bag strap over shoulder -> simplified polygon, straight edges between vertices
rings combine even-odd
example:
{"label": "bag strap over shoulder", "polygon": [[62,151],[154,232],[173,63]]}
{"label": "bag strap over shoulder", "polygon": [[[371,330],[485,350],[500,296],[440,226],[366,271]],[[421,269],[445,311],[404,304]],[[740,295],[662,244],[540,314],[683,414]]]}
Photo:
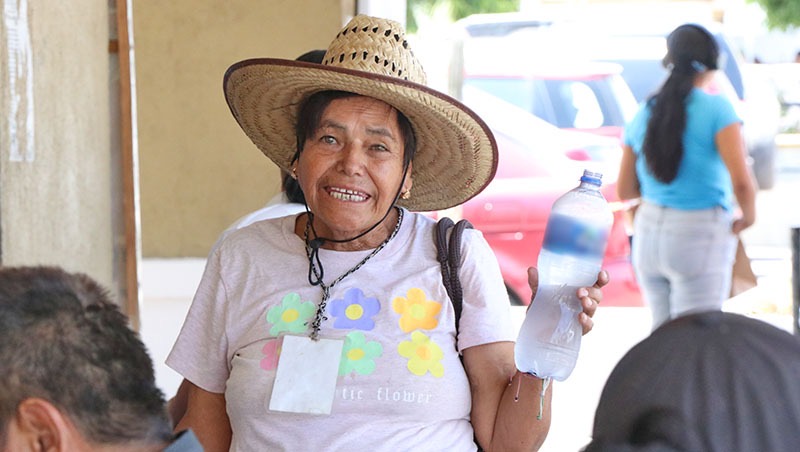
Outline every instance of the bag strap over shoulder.
{"label": "bag strap over shoulder", "polygon": [[[468,220],[463,219],[455,223],[448,217],[443,217],[438,221],[434,234],[434,241],[437,247],[437,258],[441,266],[442,280],[454,309],[456,339],[458,334],[460,317],[462,310],[462,289],[459,277],[461,246],[461,237],[465,228],[474,228]],[[447,233],[452,228],[448,245]],[[479,445],[478,452],[484,451]],[[479,444],[476,437],[475,444]]]}
{"label": "bag strap over shoulder", "polygon": [[[437,258],[441,266],[443,283],[454,307],[456,332],[458,332],[460,317],[462,309],[462,299],[463,295],[459,275],[459,271],[461,259],[460,255],[461,249],[460,244],[464,229],[473,227],[468,220],[463,219],[454,224],[452,220],[447,217],[443,217],[438,221],[434,239],[437,247]],[[448,244],[447,232],[452,228]]]}

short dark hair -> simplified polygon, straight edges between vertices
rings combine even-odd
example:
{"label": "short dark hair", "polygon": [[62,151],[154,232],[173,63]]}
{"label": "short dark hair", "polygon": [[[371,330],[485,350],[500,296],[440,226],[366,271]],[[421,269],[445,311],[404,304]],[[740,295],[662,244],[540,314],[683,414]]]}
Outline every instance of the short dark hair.
{"label": "short dark hair", "polygon": [[291,174],[285,171],[281,170],[282,184],[282,189],[288,201],[292,203],[305,204],[305,199],[304,194],[297,180],[292,177]]}
{"label": "short dark hair", "polygon": [[327,50],[318,49],[314,49],[304,53],[296,58],[294,60],[314,63],[321,64],[323,60]]}
{"label": "short dark hair", "polygon": [[[298,116],[296,127],[297,151],[293,160],[297,160],[310,133],[314,133],[319,127],[323,112],[333,100],[357,96],[360,96],[354,93],[343,91],[322,91],[313,94],[301,105]],[[405,168],[412,161],[416,150],[416,138],[411,124],[408,119],[401,111],[397,110],[397,118],[398,124],[404,143],[404,157],[403,162]]]}
{"label": "short dark hair", "polygon": [[171,427],[162,391],[156,386],[152,361],[137,333],[129,328],[126,317],[110,299],[107,291],[87,275],[67,272],[57,267],[0,267],[0,434],[4,431],[20,403],[29,398],[41,398],[51,403],[71,420],[87,441],[98,444],[142,443],[147,444],[168,443],[171,438]]}

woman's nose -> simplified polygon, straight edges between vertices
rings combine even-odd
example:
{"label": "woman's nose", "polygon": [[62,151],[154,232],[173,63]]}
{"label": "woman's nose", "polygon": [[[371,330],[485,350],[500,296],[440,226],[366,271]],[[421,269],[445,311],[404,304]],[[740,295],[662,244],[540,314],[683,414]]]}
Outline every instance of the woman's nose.
{"label": "woman's nose", "polygon": [[343,172],[348,175],[357,174],[363,169],[364,161],[364,154],[359,143],[356,141],[351,141],[344,146],[341,154],[340,167]]}

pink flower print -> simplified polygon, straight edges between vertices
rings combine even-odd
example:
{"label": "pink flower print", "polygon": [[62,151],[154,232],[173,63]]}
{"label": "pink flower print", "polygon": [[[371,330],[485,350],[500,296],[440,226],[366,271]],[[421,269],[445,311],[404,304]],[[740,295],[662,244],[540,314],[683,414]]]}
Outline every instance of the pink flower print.
{"label": "pink flower print", "polygon": [[264,357],[260,362],[260,366],[263,370],[268,371],[276,369],[280,350],[278,347],[279,339],[271,339],[266,342],[262,349],[262,353]]}

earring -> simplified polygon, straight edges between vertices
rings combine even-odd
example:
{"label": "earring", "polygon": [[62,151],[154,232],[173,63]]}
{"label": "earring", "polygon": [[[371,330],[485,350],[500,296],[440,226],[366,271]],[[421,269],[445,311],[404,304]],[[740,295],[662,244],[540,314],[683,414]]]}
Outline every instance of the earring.
{"label": "earring", "polygon": [[291,177],[296,180],[297,180],[297,176],[296,167],[293,167],[291,170]]}
{"label": "earring", "polygon": [[400,195],[400,198],[404,200],[406,200],[410,199],[410,190],[403,190]]}

